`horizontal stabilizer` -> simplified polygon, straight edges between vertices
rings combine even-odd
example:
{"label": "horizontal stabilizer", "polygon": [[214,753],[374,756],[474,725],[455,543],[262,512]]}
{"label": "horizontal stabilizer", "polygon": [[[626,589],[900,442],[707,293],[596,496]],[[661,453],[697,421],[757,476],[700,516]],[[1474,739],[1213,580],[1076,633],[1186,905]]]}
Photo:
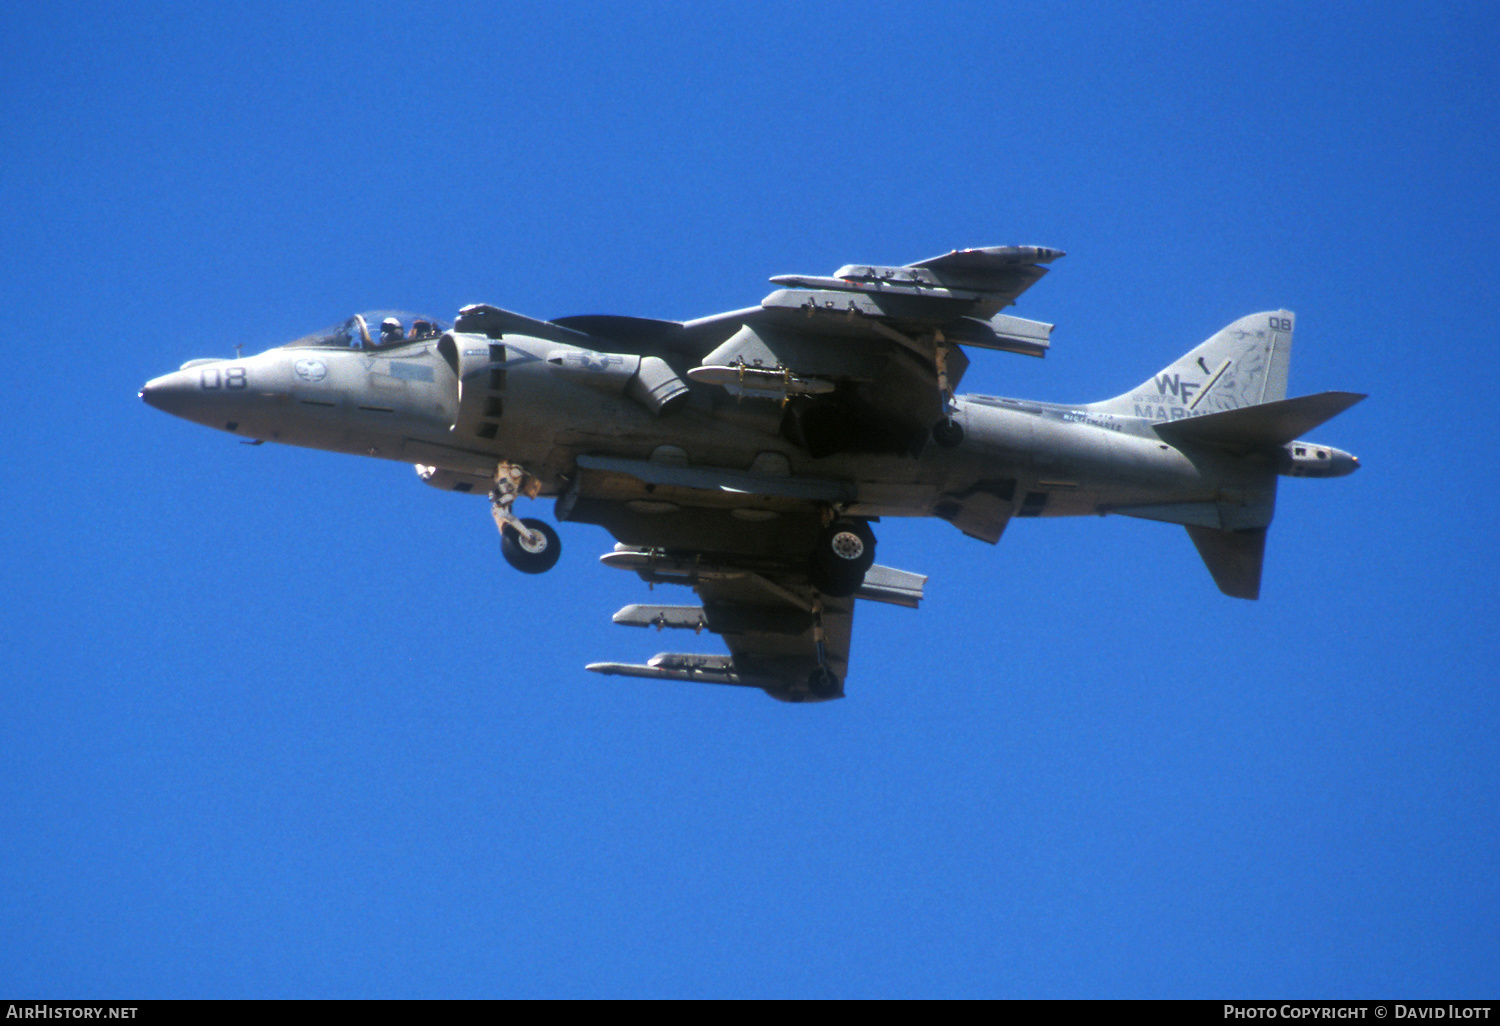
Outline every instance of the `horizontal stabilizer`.
{"label": "horizontal stabilizer", "polygon": [[1155,429],[1161,436],[1228,445],[1280,446],[1296,439],[1366,398],[1364,394],[1330,391],[1291,399],[1287,399],[1155,424]]}
{"label": "horizontal stabilizer", "polygon": [[1218,586],[1223,593],[1232,597],[1254,600],[1259,598],[1260,585],[1267,529],[1263,527],[1239,530],[1222,530],[1186,524],[1186,529]]}

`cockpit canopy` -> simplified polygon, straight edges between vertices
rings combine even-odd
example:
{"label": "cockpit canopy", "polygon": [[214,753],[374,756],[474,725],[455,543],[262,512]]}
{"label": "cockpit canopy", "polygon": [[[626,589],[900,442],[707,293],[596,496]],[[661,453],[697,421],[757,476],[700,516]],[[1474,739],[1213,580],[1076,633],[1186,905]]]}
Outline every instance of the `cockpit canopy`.
{"label": "cockpit canopy", "polygon": [[283,348],[302,348],[309,347],[351,349],[380,349],[427,339],[435,339],[452,326],[450,322],[426,315],[396,310],[377,310],[356,314],[340,324],[311,333],[286,344]]}

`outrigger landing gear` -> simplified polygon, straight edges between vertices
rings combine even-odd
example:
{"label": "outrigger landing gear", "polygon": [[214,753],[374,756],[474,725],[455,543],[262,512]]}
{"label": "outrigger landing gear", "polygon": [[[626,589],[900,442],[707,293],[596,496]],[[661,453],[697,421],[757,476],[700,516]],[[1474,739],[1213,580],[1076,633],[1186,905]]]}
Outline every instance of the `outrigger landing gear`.
{"label": "outrigger landing gear", "polygon": [[497,466],[490,495],[493,517],[501,535],[501,554],[511,566],[524,573],[539,574],[551,569],[559,560],[561,545],[557,533],[545,522],[531,518],[522,519],[515,516],[511,508],[515,500],[522,495],[534,499],[540,490],[540,481],[524,472],[520,466],[503,461]]}
{"label": "outrigger landing gear", "polygon": [[955,448],[962,443],[964,436],[963,427],[950,417],[936,422],[932,428],[932,434],[935,441],[944,448]]}
{"label": "outrigger landing gear", "polygon": [[827,700],[841,697],[841,685],[836,675],[826,667],[820,667],[812,672],[807,682],[808,692],[813,698],[820,700]]}
{"label": "outrigger landing gear", "polygon": [[819,597],[814,604],[813,615],[815,648],[819,667],[811,672],[807,680],[807,693],[812,699],[821,701],[842,697],[842,686],[838,677],[828,665],[826,649],[826,638],[823,623],[823,601]]}

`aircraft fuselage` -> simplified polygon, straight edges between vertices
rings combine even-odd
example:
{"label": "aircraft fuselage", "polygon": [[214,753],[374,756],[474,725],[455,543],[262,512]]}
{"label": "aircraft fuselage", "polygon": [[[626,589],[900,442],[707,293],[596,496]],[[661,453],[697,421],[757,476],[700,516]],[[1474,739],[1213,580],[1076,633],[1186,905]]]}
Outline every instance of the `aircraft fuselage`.
{"label": "aircraft fuselage", "polygon": [[944,494],[961,493],[979,480],[1010,480],[1019,495],[1045,495],[1021,507],[1024,515],[1067,516],[1106,512],[1109,506],[1211,500],[1226,488],[1253,488],[1264,475],[1211,449],[1168,445],[1140,420],[1050,404],[981,396],[958,396],[953,418],[963,429],[963,441],[952,450],[929,444],[917,459],[905,454],[849,453],[815,459],[779,434],[780,408],[764,400],[736,400],[711,387],[695,386],[692,398],[668,418],[659,418],[629,399],[559,370],[545,358],[560,348],[556,343],[507,338],[506,385],[491,439],[453,437],[460,402],[457,376],[430,340],[381,351],[280,348],[243,359],[194,361],[145,385],[141,398],[166,412],[246,438],[413,463],[480,478],[498,458],[525,465],[541,483],[541,495],[556,495],[579,455],[588,453],[646,460],[663,444],[682,450],[689,465],[745,470],[768,452],[784,458],[792,477],[837,477],[853,481],[857,493],[848,511],[859,516],[931,516]]}

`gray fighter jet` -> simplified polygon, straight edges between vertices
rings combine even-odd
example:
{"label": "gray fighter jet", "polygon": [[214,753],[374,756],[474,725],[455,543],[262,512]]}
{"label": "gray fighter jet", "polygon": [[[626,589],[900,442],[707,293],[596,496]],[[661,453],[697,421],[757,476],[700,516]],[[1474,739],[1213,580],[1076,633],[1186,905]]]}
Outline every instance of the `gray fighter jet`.
{"label": "gray fighter jet", "polygon": [[966,249],[900,267],[849,265],[829,277],[784,275],[760,305],[685,322],[584,315],[545,322],[483,304],[463,308],[454,323],[396,312],[368,313],[249,358],[193,360],[145,385],[140,397],[159,409],[239,436],[413,463],[423,482],[444,490],[488,496],[505,560],[524,573],[542,573],[556,564],[561,542],[549,524],[513,512],[518,498],[555,497],[555,520],[602,525],[620,542],[602,561],[651,581],[692,586],[701,605],[629,605],[613,616],[622,625],[718,632],[730,654],[661,653],[645,664],[595,663],[587,668],[604,674],[751,686],[788,701],[842,697],[856,598],[917,607],[926,577],[876,564],[873,523],[883,516],[937,516],[972,538],[995,544],[1011,518],[1114,513],[1183,525],[1220,589],[1229,596],[1256,599],[1279,476],[1336,478],[1359,467],[1354,455],[1300,437],[1365,397],[1344,391],[1285,398],[1295,315],[1282,309],[1241,318],[1134,388],[1112,399],[1076,406],[955,393],[969,362],[965,347],[1042,357],[1054,326],[1001,313],[1063,253],[1038,246]]}

